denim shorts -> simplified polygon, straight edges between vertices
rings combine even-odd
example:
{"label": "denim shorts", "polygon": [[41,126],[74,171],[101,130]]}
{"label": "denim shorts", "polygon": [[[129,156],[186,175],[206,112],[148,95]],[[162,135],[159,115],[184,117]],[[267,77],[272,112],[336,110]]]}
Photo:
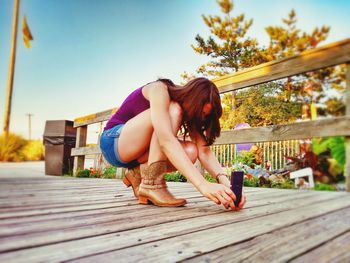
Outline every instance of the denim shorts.
{"label": "denim shorts", "polygon": [[112,128],[104,131],[101,136],[100,139],[100,148],[103,156],[107,162],[116,167],[132,168],[133,167],[137,166],[139,164],[136,160],[126,163],[122,161],[121,161],[118,150],[118,140],[124,124],[119,124]]}

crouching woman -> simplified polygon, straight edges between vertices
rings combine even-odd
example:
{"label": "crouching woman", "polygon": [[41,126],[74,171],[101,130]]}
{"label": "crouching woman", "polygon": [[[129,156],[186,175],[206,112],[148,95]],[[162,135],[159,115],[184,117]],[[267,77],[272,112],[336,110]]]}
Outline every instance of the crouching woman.
{"label": "crouching woman", "polygon": [[[151,203],[157,206],[182,206],[186,204],[186,200],[182,198],[176,198],[168,190],[164,177],[165,173],[178,170],[191,182],[200,193],[217,204],[222,204],[226,209],[239,210],[245,205],[244,193],[238,208],[234,206],[235,195],[230,188],[230,181],[216,158],[209,148],[220,134],[220,128],[219,119],[222,114],[221,102],[218,89],[214,83],[205,78],[197,78],[190,81],[184,86],[175,85],[170,79],[160,79],[142,86],[129,95],[118,110],[107,123],[100,141],[101,150],[106,160],[114,166],[128,168],[123,181],[128,186],[132,186],[135,195],[141,204],[147,204]],[[193,164],[198,159],[212,177],[216,179],[218,183],[213,183],[206,181]],[[180,129],[184,132],[183,139],[178,139],[177,135]],[[185,140],[188,134],[191,141]]]}

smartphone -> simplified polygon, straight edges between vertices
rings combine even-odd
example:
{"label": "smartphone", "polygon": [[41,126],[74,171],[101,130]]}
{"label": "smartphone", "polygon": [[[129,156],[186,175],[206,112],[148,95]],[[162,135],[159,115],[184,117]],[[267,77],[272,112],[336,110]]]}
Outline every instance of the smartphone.
{"label": "smartphone", "polygon": [[240,203],[242,195],[243,182],[244,172],[242,171],[233,171],[231,174],[231,189],[234,193],[236,197],[236,201],[234,201],[235,206],[238,207],[239,203]]}

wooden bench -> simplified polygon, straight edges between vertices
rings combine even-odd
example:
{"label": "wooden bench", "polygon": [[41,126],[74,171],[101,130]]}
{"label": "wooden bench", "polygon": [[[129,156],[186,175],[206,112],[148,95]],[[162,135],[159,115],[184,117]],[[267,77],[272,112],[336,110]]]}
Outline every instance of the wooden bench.
{"label": "wooden bench", "polygon": [[[229,92],[272,81],[332,66],[343,64],[347,64],[346,81],[346,115],[342,117],[338,117],[308,121],[284,125],[277,125],[230,131],[223,131],[221,137],[216,140],[215,144],[229,144],[259,142],[280,141],[294,139],[302,139],[316,137],[341,136],[346,136],[346,162],[345,166],[346,184],[347,191],[350,191],[350,182],[349,178],[350,174],[350,38],[345,40],[326,45],[321,47],[305,51],[297,55],[263,64],[218,78],[212,80],[218,87],[221,93]],[[100,154],[99,146],[90,147],[86,147],[87,126],[96,123],[108,120],[111,115],[117,110],[115,109],[105,111],[78,118],[74,120],[74,127],[77,128],[77,137],[76,146],[72,151],[71,155],[75,156],[74,163],[74,173],[83,168],[85,157],[88,154]]]}

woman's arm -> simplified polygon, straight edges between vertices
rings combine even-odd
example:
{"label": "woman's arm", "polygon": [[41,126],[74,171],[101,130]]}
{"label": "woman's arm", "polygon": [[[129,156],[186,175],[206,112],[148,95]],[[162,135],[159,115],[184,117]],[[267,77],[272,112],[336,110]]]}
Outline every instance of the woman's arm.
{"label": "woman's arm", "polygon": [[147,95],[150,102],[151,119],[154,130],[158,138],[161,149],[172,163],[182,172],[195,187],[199,190],[201,184],[205,183],[205,180],[189,159],[178,140],[174,135],[172,129],[169,113],[170,98],[168,92],[166,85],[159,81],[151,84],[148,90]]}
{"label": "woman's arm", "polygon": [[[226,174],[226,173],[217,159],[214,154],[211,150],[209,146],[206,146],[206,142],[202,136],[200,136],[197,132],[192,131],[190,134],[191,140],[195,142],[197,146],[198,152],[198,158],[203,166],[209,173],[213,178],[216,178],[218,174]],[[219,183],[224,185],[230,188],[231,184],[229,179],[225,176],[219,176],[217,179]],[[235,207],[232,209],[238,211],[243,208],[246,202],[246,198],[243,192],[242,195],[241,201],[238,207]]]}
{"label": "woman's arm", "polygon": [[[206,141],[196,132],[191,131],[190,134],[191,139],[196,143],[198,150],[198,158],[201,163],[203,166],[209,173],[212,177],[216,179],[217,174],[226,174],[226,173],[219,162],[214,154],[211,150],[209,146],[206,146]],[[218,182],[230,187],[230,182],[226,176],[220,176],[217,178]]]}
{"label": "woman's arm", "polygon": [[163,151],[170,161],[204,196],[218,204],[223,204],[225,208],[229,208],[234,209],[233,201],[234,201],[236,197],[230,188],[224,185],[210,183],[204,179],[188,157],[180,143],[173,133],[169,113],[170,97],[166,85],[161,82],[153,82],[147,92],[147,95],[150,102],[151,119],[155,134],[157,135],[162,152]]}

